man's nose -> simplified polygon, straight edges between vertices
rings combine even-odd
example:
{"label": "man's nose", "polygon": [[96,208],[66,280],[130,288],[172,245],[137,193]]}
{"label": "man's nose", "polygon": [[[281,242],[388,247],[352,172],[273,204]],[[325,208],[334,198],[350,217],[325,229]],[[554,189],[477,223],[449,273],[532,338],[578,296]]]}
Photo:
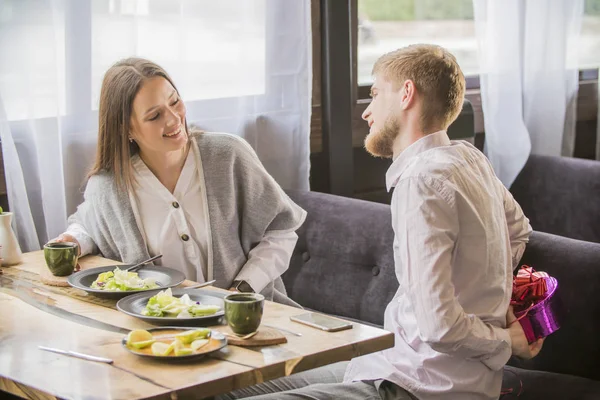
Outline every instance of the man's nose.
{"label": "man's nose", "polygon": [[361,116],[363,120],[367,121],[370,115],[371,115],[370,106],[371,105],[369,105],[366,110],[362,113],[362,116]]}

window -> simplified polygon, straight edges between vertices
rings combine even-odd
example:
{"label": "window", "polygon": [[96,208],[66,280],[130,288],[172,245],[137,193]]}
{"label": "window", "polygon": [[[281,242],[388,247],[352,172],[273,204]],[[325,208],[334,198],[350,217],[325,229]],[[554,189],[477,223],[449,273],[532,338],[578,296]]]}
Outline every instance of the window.
{"label": "window", "polygon": [[[374,63],[378,57],[386,52],[415,43],[433,43],[443,46],[453,53],[466,76],[478,75],[479,68],[472,0],[358,0],[358,85],[368,85],[372,83],[371,71]],[[578,61],[580,69],[598,68],[600,64],[600,0],[585,0],[581,32],[576,48]]]}
{"label": "window", "polygon": [[95,112],[98,108],[101,81],[106,70],[119,59],[134,56],[148,58],[165,68],[172,76],[186,102],[220,99],[262,95],[266,93],[267,57],[267,29],[271,21],[267,21],[267,0],[73,0],[51,1],[27,0],[2,0],[0,11],[0,54],[9,55],[0,59],[0,91],[9,122]]}
{"label": "window", "polygon": [[3,104],[8,120],[22,120],[30,117],[41,118],[59,114],[64,116],[66,105],[65,97],[55,89],[65,82],[65,45],[64,13],[53,13],[50,5],[38,4],[33,8],[30,1],[12,0],[3,0],[0,9],[0,55],[0,90]]}
{"label": "window", "polygon": [[359,85],[368,85],[372,83],[371,71],[374,63],[382,54],[415,43],[431,43],[440,45],[446,48],[454,54],[465,75],[476,75],[478,71],[477,46],[474,21],[472,0],[358,0],[358,55],[357,78]]}
{"label": "window", "polygon": [[600,0],[585,0],[584,13],[581,32],[579,40],[578,53],[579,69],[599,68],[600,64]]}
{"label": "window", "polygon": [[92,103],[97,110],[101,80],[105,72],[116,60],[133,55],[147,58],[159,64],[172,74],[186,101],[265,94],[265,67],[266,19],[265,0],[240,1],[234,0],[151,0],[92,0]]}

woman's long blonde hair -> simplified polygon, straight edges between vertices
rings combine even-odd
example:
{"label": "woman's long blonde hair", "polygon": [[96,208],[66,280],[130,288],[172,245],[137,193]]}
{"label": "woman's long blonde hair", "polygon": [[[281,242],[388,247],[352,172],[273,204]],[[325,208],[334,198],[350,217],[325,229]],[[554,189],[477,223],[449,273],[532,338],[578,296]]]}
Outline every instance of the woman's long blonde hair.
{"label": "woman's long blonde hair", "polygon": [[[129,140],[134,99],[144,82],[149,79],[156,77],[161,77],[167,80],[180,95],[178,90],[170,77],[165,70],[156,64],[148,60],[140,58],[128,58],[118,62],[108,69],[104,77],[101,89],[99,108],[99,128],[96,158],[88,178],[101,172],[108,172],[113,174],[118,190],[130,190],[133,182],[131,163],[131,156],[138,152],[139,148],[136,143]],[[186,131],[188,131],[187,123],[185,123]]]}

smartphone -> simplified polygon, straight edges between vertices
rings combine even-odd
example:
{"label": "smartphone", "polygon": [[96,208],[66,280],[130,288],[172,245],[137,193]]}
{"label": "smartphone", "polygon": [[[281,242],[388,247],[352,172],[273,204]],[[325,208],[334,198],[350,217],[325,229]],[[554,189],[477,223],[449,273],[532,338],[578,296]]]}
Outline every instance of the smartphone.
{"label": "smartphone", "polygon": [[290,320],[323,330],[330,332],[334,332],[352,328],[352,324],[346,321],[342,320],[322,314],[310,312],[311,313],[302,314],[295,316],[291,316]]}

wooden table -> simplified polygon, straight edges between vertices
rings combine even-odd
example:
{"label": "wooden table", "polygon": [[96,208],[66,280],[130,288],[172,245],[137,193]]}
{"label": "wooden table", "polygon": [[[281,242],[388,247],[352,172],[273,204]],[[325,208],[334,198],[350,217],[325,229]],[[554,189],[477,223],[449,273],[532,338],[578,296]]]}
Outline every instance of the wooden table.
{"label": "wooden table", "polygon": [[[295,308],[266,301],[263,322],[300,333],[302,337],[285,334],[289,342],[280,345],[251,348],[230,345],[204,358],[191,362],[166,362],[134,356],[121,347],[120,341],[129,330],[137,328],[147,329],[153,326],[120,312],[114,306],[115,300],[103,300],[76,289],[47,286],[41,282],[39,274],[45,266],[42,252],[25,253],[22,265],[4,268],[0,279],[0,389],[22,397],[40,399],[62,398],[77,399],[165,399],[200,398],[212,396],[265,381],[392,347],[395,340],[390,332],[360,324],[354,324],[353,329],[332,333],[325,332],[290,321],[288,317],[304,312]],[[38,345],[42,345],[114,359],[113,365],[92,362],[38,350]],[[110,260],[94,256],[81,259],[82,268],[116,264]]]}

